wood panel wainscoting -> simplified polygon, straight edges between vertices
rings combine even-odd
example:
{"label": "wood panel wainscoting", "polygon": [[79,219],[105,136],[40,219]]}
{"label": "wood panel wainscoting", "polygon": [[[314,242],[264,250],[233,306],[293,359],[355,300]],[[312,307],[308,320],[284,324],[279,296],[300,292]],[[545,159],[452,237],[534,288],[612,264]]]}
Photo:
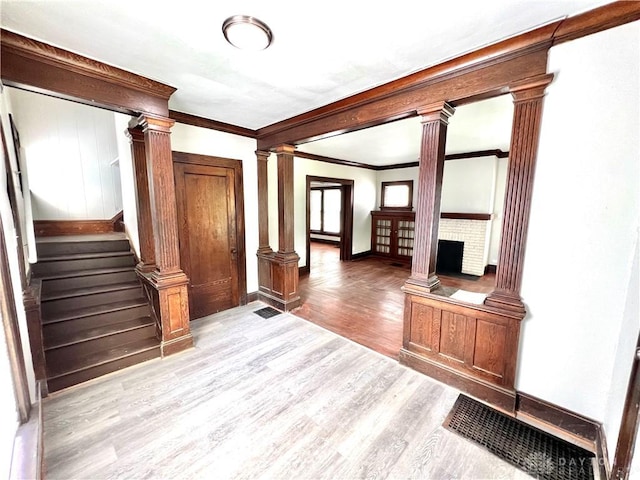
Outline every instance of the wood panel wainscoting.
{"label": "wood panel wainscoting", "polygon": [[493,311],[482,306],[473,306],[445,298],[431,298],[420,295],[406,294],[403,336],[403,346],[399,355],[400,362],[467,392],[510,413],[516,410],[516,393],[513,387],[515,379],[517,351],[521,317]]}
{"label": "wood panel wainscoting", "polygon": [[119,232],[123,231],[122,226],[123,212],[121,211],[114,215],[111,219],[89,220],[34,220],[34,229],[36,237],[57,236],[73,235],[92,234]]}

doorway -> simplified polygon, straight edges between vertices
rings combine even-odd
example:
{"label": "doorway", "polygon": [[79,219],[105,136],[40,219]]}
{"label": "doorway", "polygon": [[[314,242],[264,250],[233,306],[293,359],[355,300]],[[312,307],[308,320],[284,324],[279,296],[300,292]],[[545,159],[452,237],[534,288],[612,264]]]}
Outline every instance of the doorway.
{"label": "doorway", "polygon": [[[306,262],[305,273],[309,273],[311,265],[311,254],[310,250],[312,235],[321,238],[337,238],[340,261],[350,261],[352,257],[353,234],[354,180],[314,176],[307,175],[306,180]],[[334,223],[334,227],[324,227],[324,224]],[[319,196],[312,196],[312,192],[322,192]],[[326,211],[331,205],[333,215]],[[316,219],[321,228],[317,229]],[[319,208],[311,209],[314,204]],[[335,214],[338,206],[339,214]]]}
{"label": "doorway", "polygon": [[244,244],[244,217],[241,161],[207,156],[173,152],[180,251],[180,263],[189,280],[189,306],[191,319],[202,317],[246,303],[245,251]]}

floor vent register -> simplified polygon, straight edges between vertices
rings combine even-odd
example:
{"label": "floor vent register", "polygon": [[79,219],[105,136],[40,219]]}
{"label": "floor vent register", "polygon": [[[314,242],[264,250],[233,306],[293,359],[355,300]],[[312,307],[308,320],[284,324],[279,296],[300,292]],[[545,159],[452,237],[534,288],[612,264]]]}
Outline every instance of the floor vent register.
{"label": "floor vent register", "polygon": [[475,442],[499,457],[527,473],[534,478],[548,480],[594,480],[594,454],[555,437],[512,418],[464,395],[460,395],[444,423],[444,427]]}

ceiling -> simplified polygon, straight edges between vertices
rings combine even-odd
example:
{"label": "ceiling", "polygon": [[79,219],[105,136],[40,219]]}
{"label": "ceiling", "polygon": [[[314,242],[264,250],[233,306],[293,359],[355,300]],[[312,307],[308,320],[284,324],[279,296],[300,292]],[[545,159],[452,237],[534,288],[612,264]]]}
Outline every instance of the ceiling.
{"label": "ceiling", "polygon": [[[349,133],[327,138],[297,146],[297,150],[318,155],[376,166],[413,162],[419,160],[422,132],[419,116]],[[494,98],[460,106],[449,120],[446,143],[446,154],[498,149],[508,152],[510,142],[513,110],[512,95],[503,95]]]}
{"label": "ceiling", "polygon": [[[438,2],[409,0],[396,4],[392,2],[351,2],[340,0],[317,2],[246,0],[224,1],[183,0],[58,0],[52,1],[0,0],[0,23],[4,28],[154,79],[178,88],[170,101],[171,109],[252,129],[260,128],[382,84],[467,52],[566,16],[570,16],[609,2],[601,0],[465,0]],[[240,51],[225,42],[221,29],[224,19],[237,14],[252,15],[266,22],[275,34],[272,47],[260,52]]]}

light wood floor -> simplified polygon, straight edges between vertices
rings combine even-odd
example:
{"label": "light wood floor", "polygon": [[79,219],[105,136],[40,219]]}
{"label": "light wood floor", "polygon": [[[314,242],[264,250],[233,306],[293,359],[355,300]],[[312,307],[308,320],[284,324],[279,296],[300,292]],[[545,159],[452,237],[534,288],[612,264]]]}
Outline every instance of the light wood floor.
{"label": "light wood floor", "polygon": [[54,479],[151,478],[182,479],[299,479],[406,478],[523,479],[530,478],[481,448],[440,427],[459,392],[402,366],[395,361],[287,313],[265,320],[251,312],[265,305],[256,302],[191,322],[196,348],[161,360],[157,359],[57,393],[44,400],[46,478]]}
{"label": "light wood floor", "polygon": [[[339,262],[339,249],[331,245],[319,243],[311,243],[311,273],[300,278],[299,289],[302,302],[302,306],[292,312],[297,315],[376,351],[395,359],[402,345],[403,312],[405,295],[400,289],[410,274],[410,267],[393,266],[393,262],[370,257],[350,262]],[[439,275],[442,284],[447,287],[483,293],[488,293],[494,290],[495,275],[486,275],[475,281]]]}

